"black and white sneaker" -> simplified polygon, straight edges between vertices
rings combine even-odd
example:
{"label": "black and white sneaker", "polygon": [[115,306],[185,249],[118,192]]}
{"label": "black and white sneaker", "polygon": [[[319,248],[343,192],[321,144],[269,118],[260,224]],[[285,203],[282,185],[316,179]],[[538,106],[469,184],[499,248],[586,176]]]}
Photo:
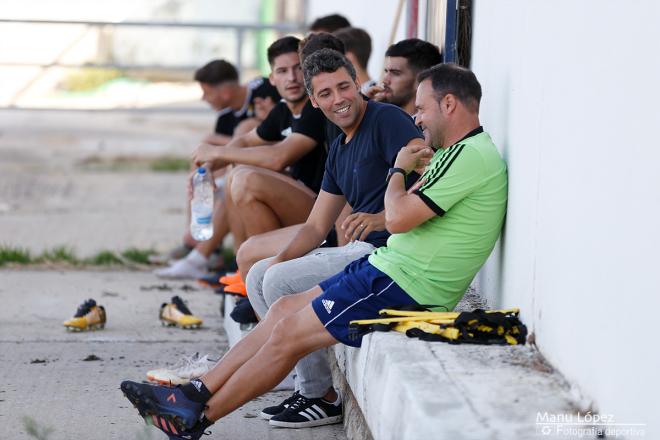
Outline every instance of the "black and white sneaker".
{"label": "black and white sneaker", "polygon": [[260,414],[260,418],[261,417],[266,420],[270,420],[272,417],[277,415],[281,413],[293,402],[297,399],[299,395],[299,391],[295,391],[292,395],[277,405],[268,407],[263,409]]}
{"label": "black and white sneaker", "polygon": [[305,428],[333,424],[342,422],[343,418],[343,408],[340,400],[336,403],[328,402],[321,398],[307,398],[299,393],[296,399],[288,405],[284,411],[270,418],[270,425],[289,428]]}

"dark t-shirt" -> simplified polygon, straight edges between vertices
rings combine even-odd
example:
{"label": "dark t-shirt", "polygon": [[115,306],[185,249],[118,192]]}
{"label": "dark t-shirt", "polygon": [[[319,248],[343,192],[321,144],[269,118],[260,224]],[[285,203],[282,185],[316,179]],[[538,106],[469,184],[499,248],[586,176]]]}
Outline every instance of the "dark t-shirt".
{"label": "dark t-shirt", "polygon": [[261,89],[270,88],[274,90],[269,91],[277,96],[276,90],[269,82],[267,78],[256,78],[246,84],[247,90],[246,98],[243,106],[239,111],[234,111],[230,108],[221,109],[218,115],[215,126],[215,133],[228,136],[232,136],[237,125],[242,121],[248,118],[254,117],[254,95],[253,90],[260,89],[262,94],[265,92]]}
{"label": "dark t-shirt", "polygon": [[[399,150],[413,139],[422,137],[410,116],[401,109],[393,105],[369,101],[365,114],[354,136],[348,143],[344,143],[346,137],[343,133],[332,142],[326,163],[322,187],[324,191],[338,195],[344,195],[354,212],[377,213],[384,209],[384,196],[386,188],[386,179],[389,168],[393,166]],[[390,234],[386,231],[374,231],[364,240],[378,247],[384,245]]]}
{"label": "dark t-shirt", "polygon": [[293,115],[284,101],[280,101],[271,111],[266,118],[257,128],[257,135],[266,141],[277,142],[281,141],[291,133],[298,133],[306,136],[316,141],[315,147],[308,153],[297,161],[289,166],[289,172],[292,178],[299,180],[316,193],[320,190],[325,161],[327,156],[325,144],[325,117],[319,109],[315,109],[308,100],[299,115]]}

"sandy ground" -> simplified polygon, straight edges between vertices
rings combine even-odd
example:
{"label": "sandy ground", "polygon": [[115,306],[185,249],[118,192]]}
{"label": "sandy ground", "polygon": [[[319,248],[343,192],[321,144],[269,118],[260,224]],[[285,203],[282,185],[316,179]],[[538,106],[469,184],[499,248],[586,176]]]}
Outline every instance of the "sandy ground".
{"label": "sandy ground", "polygon": [[[0,267],[0,370],[4,374],[0,389],[0,439],[32,439],[26,432],[22,418],[31,416],[40,427],[53,429],[48,439],[103,439],[164,438],[162,434],[147,428],[117,387],[123,378],[142,379],[148,369],[174,363],[180,356],[200,352],[219,356],[228,349],[219,312],[219,298],[209,291],[182,289],[183,283],[167,283],[169,291],[152,288],[163,283],[149,272],[106,270],[66,271]],[[79,164],[90,158],[112,159],[119,156],[154,157],[165,154],[186,155],[211,124],[213,119],[208,113],[162,114],[83,112],[0,111],[0,244],[24,247],[35,253],[60,244],[74,248],[82,258],[103,249],[121,250],[131,247],[167,249],[176,243],[184,225],[185,173],[91,171]],[[304,430],[274,429],[257,417],[260,409],[284,398],[288,393],[271,393],[250,403],[211,428],[211,439],[346,439],[342,425]],[[61,322],[73,315],[79,303],[93,296],[109,312],[107,329],[88,333],[67,333]],[[205,319],[203,329],[190,331],[161,327],[157,317],[160,304],[176,294],[186,300],[193,312]],[[92,354],[101,360],[83,361]]]}
{"label": "sandy ground", "polygon": [[[35,253],[60,245],[71,247],[82,257],[107,249],[120,250],[130,247],[166,249],[176,244],[185,226],[184,209],[186,201],[185,172],[163,173],[123,170],[113,171],[109,165],[120,159],[146,159],[164,156],[188,157],[199,140],[213,124],[213,113],[205,112],[158,114],[119,112],[73,112],[0,110],[0,244],[27,248]],[[89,162],[106,163],[107,167],[90,168]]]}

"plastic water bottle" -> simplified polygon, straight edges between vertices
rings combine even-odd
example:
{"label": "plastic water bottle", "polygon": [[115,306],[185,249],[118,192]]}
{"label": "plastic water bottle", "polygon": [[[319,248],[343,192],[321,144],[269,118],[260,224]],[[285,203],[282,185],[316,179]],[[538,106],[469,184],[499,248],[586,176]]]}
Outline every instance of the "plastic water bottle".
{"label": "plastic water bottle", "polygon": [[204,241],[210,239],[213,235],[213,228],[212,217],[214,202],[214,192],[211,177],[204,167],[199,167],[192,179],[193,195],[191,203],[191,222],[190,229],[192,237],[198,241]]}

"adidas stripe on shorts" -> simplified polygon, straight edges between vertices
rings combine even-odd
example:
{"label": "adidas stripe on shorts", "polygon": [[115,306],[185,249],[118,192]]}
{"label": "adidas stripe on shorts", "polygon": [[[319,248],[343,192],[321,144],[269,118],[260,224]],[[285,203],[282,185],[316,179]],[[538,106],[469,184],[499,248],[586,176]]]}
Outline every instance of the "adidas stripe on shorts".
{"label": "adidas stripe on shorts", "polygon": [[368,255],[346,265],[345,270],[318,284],[324,292],[312,301],[312,306],[316,314],[329,333],[340,342],[347,345],[357,347],[361,346],[361,337],[353,341],[348,338],[349,322],[355,320],[379,318],[378,312],[383,309],[394,306],[413,305],[417,303],[387,275],[368,263]]}

